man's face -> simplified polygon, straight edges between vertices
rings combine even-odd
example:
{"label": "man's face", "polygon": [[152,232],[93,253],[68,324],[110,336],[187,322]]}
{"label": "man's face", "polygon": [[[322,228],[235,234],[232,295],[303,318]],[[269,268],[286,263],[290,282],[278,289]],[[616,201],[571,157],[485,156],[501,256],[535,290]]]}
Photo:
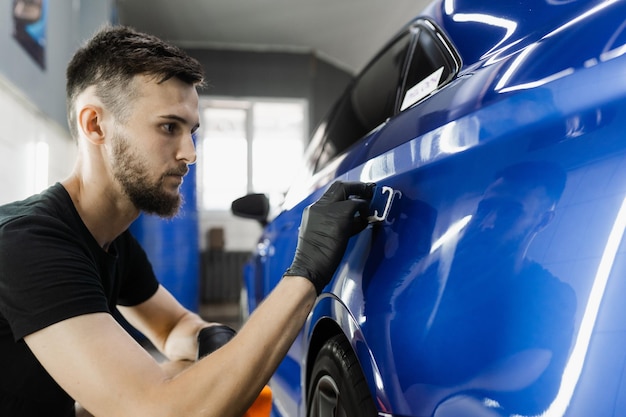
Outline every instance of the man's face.
{"label": "man's face", "polygon": [[130,200],[139,210],[165,217],[171,217],[177,213],[182,201],[179,189],[188,170],[187,165],[195,162],[196,156],[191,134],[198,128],[198,98],[195,88],[173,78],[158,85],[152,78],[141,76],[133,82],[139,96],[133,100],[130,106],[131,114],[123,124],[117,124],[115,131],[111,138],[110,157],[112,174]]}
{"label": "man's face", "polygon": [[145,159],[136,149],[131,147],[131,140],[121,134],[115,134],[113,148],[113,174],[115,178],[121,185],[125,193],[139,210],[165,217],[172,217],[178,210],[182,202],[182,198],[179,192],[173,193],[166,189],[165,182],[169,175],[182,178],[186,173],[188,168],[184,165],[177,171],[173,171],[162,174],[156,181],[151,174]]}

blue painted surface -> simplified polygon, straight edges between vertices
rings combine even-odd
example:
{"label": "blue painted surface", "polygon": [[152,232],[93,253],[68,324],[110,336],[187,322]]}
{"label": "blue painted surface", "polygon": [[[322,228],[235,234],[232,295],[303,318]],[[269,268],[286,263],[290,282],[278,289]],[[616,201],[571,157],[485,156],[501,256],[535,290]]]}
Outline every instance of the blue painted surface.
{"label": "blue painted surface", "polygon": [[352,344],[380,412],[396,416],[606,416],[626,416],[626,302],[626,254],[623,236],[626,224],[626,1],[495,1],[457,0],[433,3],[424,13],[441,28],[461,56],[462,64],[456,79],[425,100],[393,117],[372,135],[361,140],[336,162],[295,188],[304,199],[285,208],[260,237],[265,249],[249,267],[246,282],[256,288],[254,306],[266,295],[288,266],[294,253],[300,214],[334,179],[370,181],[400,191],[385,222],[374,224],[353,239],[335,277],[317,303],[298,344],[300,357],[289,356],[289,365],[278,368],[273,387],[284,407],[305,416],[307,371],[316,352],[309,352],[309,341],[322,337],[320,322],[332,320]]}

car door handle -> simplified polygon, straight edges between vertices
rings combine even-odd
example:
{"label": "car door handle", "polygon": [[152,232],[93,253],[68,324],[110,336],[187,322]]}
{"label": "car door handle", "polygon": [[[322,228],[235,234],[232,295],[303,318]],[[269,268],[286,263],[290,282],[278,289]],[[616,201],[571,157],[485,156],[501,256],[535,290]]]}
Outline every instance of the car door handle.
{"label": "car door handle", "polygon": [[[398,199],[402,197],[402,192],[399,190],[395,190],[388,186],[381,186],[381,193],[383,196],[386,192],[388,194],[382,214],[379,214],[378,209],[374,209],[372,215],[368,217],[368,223],[383,222],[388,222],[387,218],[394,200],[397,196]],[[376,202],[375,196],[372,202],[373,206]],[[393,219],[392,221],[388,223],[393,223]]]}

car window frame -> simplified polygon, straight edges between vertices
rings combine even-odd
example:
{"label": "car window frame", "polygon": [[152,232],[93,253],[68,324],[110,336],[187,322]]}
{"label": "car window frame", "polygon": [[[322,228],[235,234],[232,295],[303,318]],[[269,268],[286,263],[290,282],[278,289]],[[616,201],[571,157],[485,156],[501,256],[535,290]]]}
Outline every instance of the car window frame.
{"label": "car window frame", "polygon": [[[335,103],[328,114],[318,126],[305,153],[305,164],[309,166],[309,171],[313,176],[322,170],[336,159],[362,140],[379,127],[400,113],[422,102],[440,90],[457,77],[461,67],[461,60],[459,55],[444,33],[434,22],[426,18],[419,18],[409,24],[388,42],[369,62],[358,74]],[[390,115],[383,121],[340,151],[323,161],[322,157],[329,140],[329,127],[333,126],[340,114],[337,110],[348,100],[365,73],[370,69],[392,48],[408,34],[411,38],[404,59],[403,67],[396,88],[396,96],[394,105]],[[436,88],[427,95],[404,109],[400,110],[413,57],[420,42],[420,36],[422,32],[426,33],[435,43],[442,55],[446,64],[449,68],[449,74],[445,79],[440,81]]]}

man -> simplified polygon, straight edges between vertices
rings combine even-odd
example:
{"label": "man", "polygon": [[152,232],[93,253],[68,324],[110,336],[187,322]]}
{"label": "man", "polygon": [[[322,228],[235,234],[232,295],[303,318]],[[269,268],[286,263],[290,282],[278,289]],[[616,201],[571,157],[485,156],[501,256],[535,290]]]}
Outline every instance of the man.
{"label": "man", "polygon": [[[287,351],[302,326],[317,295],[330,280],[343,255],[350,236],[364,228],[373,185],[358,183],[334,183],[318,202],[305,209],[294,260],[281,282],[228,344],[196,362],[198,331],[211,325],[183,307],[157,282],[144,251],[126,229],[142,211],[167,217],[175,214],[181,202],[179,189],[188,168],[196,159],[193,136],[199,125],[197,88],[204,78],[199,64],[180,50],[156,38],[124,27],[104,28],[73,56],[67,70],[67,108],[70,131],[79,144],[75,169],[67,179],[30,198],[0,207],[0,404],[1,416],[74,416],[74,401],[96,416],[240,416],[255,399]],[[171,361],[161,367],[112,317],[115,307]]]}

